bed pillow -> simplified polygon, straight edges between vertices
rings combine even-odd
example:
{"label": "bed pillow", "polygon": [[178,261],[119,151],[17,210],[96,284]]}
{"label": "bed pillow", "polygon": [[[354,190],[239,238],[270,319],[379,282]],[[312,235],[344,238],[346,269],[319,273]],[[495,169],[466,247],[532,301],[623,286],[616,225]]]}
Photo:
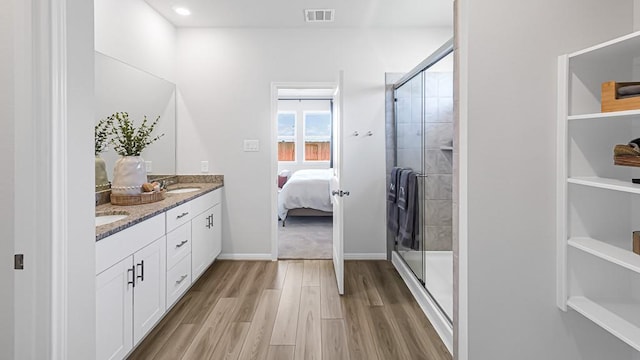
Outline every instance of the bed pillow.
{"label": "bed pillow", "polygon": [[283,187],[286,182],[287,182],[288,178],[287,176],[278,175],[278,187],[281,188]]}

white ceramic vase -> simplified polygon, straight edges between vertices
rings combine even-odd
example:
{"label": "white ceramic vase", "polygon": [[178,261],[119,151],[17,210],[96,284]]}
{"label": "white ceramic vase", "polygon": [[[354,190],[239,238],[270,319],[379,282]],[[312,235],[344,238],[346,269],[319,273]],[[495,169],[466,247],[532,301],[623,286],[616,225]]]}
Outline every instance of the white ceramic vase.
{"label": "white ceramic vase", "polygon": [[106,165],[104,159],[103,159],[98,155],[96,155],[95,160],[95,185],[96,187],[105,186],[109,183],[106,170]]}
{"label": "white ceramic vase", "polygon": [[145,164],[143,158],[140,156],[124,156],[117,160],[115,164],[112,184],[111,189],[112,194],[121,195],[138,195],[142,192],[141,188],[143,184],[147,182],[147,178]]}

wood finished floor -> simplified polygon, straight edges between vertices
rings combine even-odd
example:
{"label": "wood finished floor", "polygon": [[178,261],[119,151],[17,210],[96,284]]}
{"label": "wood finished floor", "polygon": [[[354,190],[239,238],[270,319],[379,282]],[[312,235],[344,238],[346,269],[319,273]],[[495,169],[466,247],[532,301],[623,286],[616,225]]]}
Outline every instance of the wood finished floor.
{"label": "wood finished floor", "polygon": [[338,296],[331,260],[282,260],[277,262],[265,261],[216,261],[131,355],[128,359],[187,359],[191,360],[222,359],[339,359],[364,360],[427,359],[432,360],[451,359],[450,355],[391,263],[386,261],[345,261],[345,296]]}

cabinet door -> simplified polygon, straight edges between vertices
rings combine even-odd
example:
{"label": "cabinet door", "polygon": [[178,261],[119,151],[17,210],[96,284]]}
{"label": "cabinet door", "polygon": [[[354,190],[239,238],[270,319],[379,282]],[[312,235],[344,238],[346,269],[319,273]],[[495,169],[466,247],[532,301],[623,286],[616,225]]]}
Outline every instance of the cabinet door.
{"label": "cabinet door", "polygon": [[137,344],[156,323],[161,319],[166,309],[166,239],[164,236],[144,248],[138,251],[133,255],[136,277],[135,282],[134,299],[133,328],[134,344]]}
{"label": "cabinet door", "polygon": [[133,267],[133,258],[130,256],[97,275],[96,280],[96,360],[111,359],[123,359],[133,346],[132,325],[133,291],[134,272]]}
{"label": "cabinet door", "polygon": [[208,265],[208,256],[209,252],[208,247],[210,242],[209,240],[211,224],[210,223],[210,217],[211,213],[208,210],[203,213],[193,218],[192,223],[192,279],[195,281],[204,271]]}
{"label": "cabinet door", "polygon": [[216,257],[221,253],[222,240],[221,225],[222,215],[221,206],[220,202],[213,207],[212,214],[212,221],[213,225],[212,230],[212,246],[209,261],[209,263],[213,262]]}

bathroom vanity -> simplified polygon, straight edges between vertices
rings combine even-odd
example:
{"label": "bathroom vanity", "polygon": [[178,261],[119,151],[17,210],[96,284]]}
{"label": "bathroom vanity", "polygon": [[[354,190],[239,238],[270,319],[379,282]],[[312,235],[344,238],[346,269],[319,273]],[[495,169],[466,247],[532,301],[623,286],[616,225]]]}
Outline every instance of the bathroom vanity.
{"label": "bathroom vanity", "polygon": [[96,227],[96,359],[124,359],[204,272],[221,252],[221,195],[223,183],[221,178],[211,183],[201,183],[179,184],[176,190],[168,192],[164,200],[156,203],[135,206],[119,207],[108,204],[99,205],[96,209],[98,215],[123,214],[127,216],[114,222]]}

